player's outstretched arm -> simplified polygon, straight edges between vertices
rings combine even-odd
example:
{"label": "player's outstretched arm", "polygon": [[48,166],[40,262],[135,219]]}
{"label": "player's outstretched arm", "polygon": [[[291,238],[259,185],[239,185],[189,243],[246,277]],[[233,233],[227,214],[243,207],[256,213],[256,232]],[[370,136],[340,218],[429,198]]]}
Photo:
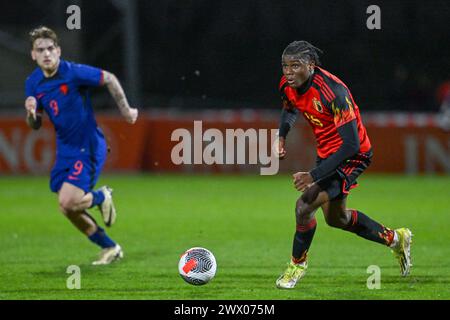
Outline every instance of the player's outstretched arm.
{"label": "player's outstretched arm", "polygon": [[42,122],[41,117],[41,115],[36,112],[37,108],[37,101],[35,97],[31,96],[26,99],[25,104],[25,108],[27,112],[26,121],[27,123],[32,129],[37,130],[41,127]]}
{"label": "player's outstretched arm", "polygon": [[138,110],[135,108],[131,108],[129,104],[124,91],[119,81],[115,75],[107,71],[103,71],[104,86],[106,85],[110,93],[114,99],[122,115],[126,120],[128,122],[132,124],[136,122],[138,115]]}

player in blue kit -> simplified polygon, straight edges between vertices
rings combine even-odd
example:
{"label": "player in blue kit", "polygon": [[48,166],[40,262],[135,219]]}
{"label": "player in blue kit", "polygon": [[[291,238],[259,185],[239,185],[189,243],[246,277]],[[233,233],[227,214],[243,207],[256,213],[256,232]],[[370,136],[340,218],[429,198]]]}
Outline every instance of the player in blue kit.
{"label": "player in blue kit", "polygon": [[43,110],[47,114],[56,131],[56,160],[51,173],[50,184],[51,191],[57,193],[60,209],[73,224],[94,243],[102,248],[99,258],[92,264],[97,265],[108,264],[123,257],[122,248],[110,238],[86,210],[98,206],[106,226],[110,226],[115,222],[116,212],[112,198],[112,189],[106,186],[94,191],[95,186],[106,159],[107,147],[103,133],[97,125],[91,104],[88,89],[89,87],[106,86],[113,97],[126,121],[133,124],[137,121],[138,110],[130,107],[121,85],[118,80],[112,73],[90,66],[72,63],[61,59],[61,49],[58,44],[58,38],[54,31],[46,27],[39,27],[29,33],[32,47],[31,56],[39,67],[26,79],[26,97],[25,106],[27,113],[26,119],[29,126],[36,130],[41,127]]}

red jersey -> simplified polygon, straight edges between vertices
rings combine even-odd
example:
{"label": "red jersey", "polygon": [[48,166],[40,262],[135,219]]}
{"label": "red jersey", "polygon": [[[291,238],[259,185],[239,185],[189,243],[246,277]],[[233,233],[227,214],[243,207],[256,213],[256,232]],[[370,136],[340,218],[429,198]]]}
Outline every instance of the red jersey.
{"label": "red jersey", "polygon": [[371,144],[364,126],[361,119],[359,109],[346,85],[337,77],[325,70],[319,67],[315,67],[314,74],[310,77],[308,81],[299,88],[291,88],[287,83],[285,76],[282,77],[279,87],[283,102],[283,107],[287,109],[295,108],[299,110],[303,115],[312,128],[317,142],[317,153],[320,158],[326,158],[337,151],[343,143],[337,129],[341,126],[351,121],[356,119],[358,134],[360,142],[360,153],[368,152],[371,148]]}

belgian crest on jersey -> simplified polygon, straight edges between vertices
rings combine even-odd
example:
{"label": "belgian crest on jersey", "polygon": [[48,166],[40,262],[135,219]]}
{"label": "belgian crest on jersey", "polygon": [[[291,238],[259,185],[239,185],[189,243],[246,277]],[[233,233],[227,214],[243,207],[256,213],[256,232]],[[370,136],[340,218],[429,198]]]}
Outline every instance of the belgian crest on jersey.
{"label": "belgian crest on jersey", "polygon": [[312,101],[315,108],[318,112],[323,113],[323,107],[320,101],[315,97],[313,97]]}

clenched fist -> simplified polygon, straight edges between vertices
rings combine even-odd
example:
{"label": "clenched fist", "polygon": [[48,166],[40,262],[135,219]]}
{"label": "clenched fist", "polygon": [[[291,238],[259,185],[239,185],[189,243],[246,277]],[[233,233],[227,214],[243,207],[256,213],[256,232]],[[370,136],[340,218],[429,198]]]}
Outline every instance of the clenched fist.
{"label": "clenched fist", "polygon": [[30,97],[27,98],[25,102],[25,108],[27,112],[27,116],[32,116],[35,121],[36,119],[36,115],[37,101],[35,97],[30,96]]}
{"label": "clenched fist", "polygon": [[136,108],[129,108],[122,112],[122,114],[125,118],[128,123],[133,124],[135,123],[138,117],[138,109]]}
{"label": "clenched fist", "polygon": [[287,152],[285,148],[285,138],[283,137],[279,137],[277,142],[276,149],[277,152],[276,156],[281,160],[283,160],[285,157]]}

